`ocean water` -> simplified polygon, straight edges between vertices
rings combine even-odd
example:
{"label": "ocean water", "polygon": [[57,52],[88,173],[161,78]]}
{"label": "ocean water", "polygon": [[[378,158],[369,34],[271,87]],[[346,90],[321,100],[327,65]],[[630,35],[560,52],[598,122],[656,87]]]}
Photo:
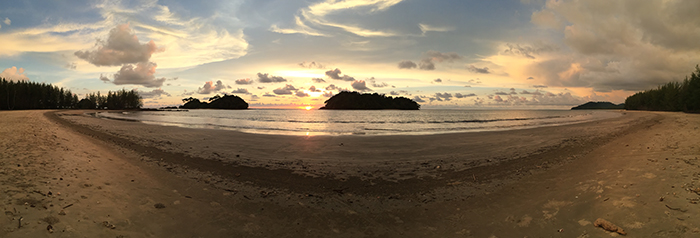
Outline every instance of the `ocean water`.
{"label": "ocean water", "polygon": [[199,109],[186,111],[141,111],[116,113],[112,112],[100,113],[96,116],[106,118],[139,121],[145,123],[172,126],[233,130],[252,133],[292,135],[397,135],[432,134],[485,131],[508,130],[579,123],[617,117],[622,113],[618,111],[590,110],[437,110],[425,109],[414,111],[390,110],[308,110],[288,109],[211,110]]}

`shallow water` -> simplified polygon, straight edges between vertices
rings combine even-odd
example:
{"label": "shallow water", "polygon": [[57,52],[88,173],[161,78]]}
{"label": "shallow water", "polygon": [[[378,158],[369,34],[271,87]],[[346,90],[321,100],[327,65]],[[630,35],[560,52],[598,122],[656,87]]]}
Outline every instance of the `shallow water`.
{"label": "shallow water", "polygon": [[117,113],[107,112],[99,113],[98,116],[115,119],[133,120],[154,124],[198,128],[205,128],[235,130],[252,133],[295,135],[386,135],[409,134],[435,134],[461,132],[507,130],[570,124],[616,117],[622,114],[618,111],[584,110],[436,110],[426,109],[415,111],[391,110],[308,110],[260,109],[238,110],[215,110],[200,109],[185,111],[142,111]]}

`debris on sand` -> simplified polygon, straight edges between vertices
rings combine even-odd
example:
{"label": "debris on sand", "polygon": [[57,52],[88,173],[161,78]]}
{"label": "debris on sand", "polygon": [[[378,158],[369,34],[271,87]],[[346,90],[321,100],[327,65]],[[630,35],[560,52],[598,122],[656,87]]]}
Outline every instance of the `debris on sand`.
{"label": "debris on sand", "polygon": [[165,208],[165,205],[162,203],[158,203],[154,205],[155,208],[160,209]]}
{"label": "debris on sand", "polygon": [[608,221],[601,218],[599,218],[594,221],[594,226],[596,227],[600,227],[607,231],[620,233],[618,234],[622,235],[626,235],[626,232],[621,228]]}
{"label": "debris on sand", "polygon": [[102,225],[110,229],[116,229],[116,226],[107,221],[105,221],[101,224],[104,224]]}

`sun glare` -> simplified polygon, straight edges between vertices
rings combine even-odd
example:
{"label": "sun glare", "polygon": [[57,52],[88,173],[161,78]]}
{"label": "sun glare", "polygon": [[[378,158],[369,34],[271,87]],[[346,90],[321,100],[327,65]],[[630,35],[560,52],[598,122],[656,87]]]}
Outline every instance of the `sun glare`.
{"label": "sun glare", "polygon": [[304,109],[306,110],[310,110],[314,107],[310,106],[305,106]]}

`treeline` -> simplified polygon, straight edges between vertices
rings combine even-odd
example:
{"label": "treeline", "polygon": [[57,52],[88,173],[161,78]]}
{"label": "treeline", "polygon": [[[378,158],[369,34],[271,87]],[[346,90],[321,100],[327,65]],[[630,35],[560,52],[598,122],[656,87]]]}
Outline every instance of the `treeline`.
{"label": "treeline", "polygon": [[676,111],[693,112],[700,112],[700,69],[697,65],[695,71],[691,73],[690,77],[686,77],[683,82],[671,82],[653,89],[637,93],[627,98],[625,102],[625,109],[632,110]]}
{"label": "treeline", "polygon": [[249,104],[239,97],[234,95],[227,95],[221,96],[217,95],[210,98],[208,103],[206,102],[202,102],[198,99],[191,97],[183,99],[184,104],[178,108],[185,109],[248,109]]}
{"label": "treeline", "polygon": [[141,98],[138,93],[134,90],[128,90],[123,89],[115,92],[109,91],[107,95],[101,95],[100,92],[88,94],[85,98],[79,101],[76,108],[85,109],[113,109],[117,110],[128,109],[137,109],[142,106],[142,102]]}
{"label": "treeline", "polygon": [[3,78],[0,81],[0,110],[12,110],[35,109],[50,109],[73,108],[78,104],[78,97],[69,90],[57,87],[50,84],[30,82],[28,81],[9,81]]}
{"label": "treeline", "polygon": [[327,104],[319,109],[351,109],[358,110],[371,109],[371,110],[382,109],[416,110],[420,110],[420,105],[413,100],[403,97],[392,97],[377,93],[369,94],[370,93],[363,94],[356,92],[343,91],[333,96],[324,102]]}
{"label": "treeline", "polygon": [[77,95],[68,90],[50,84],[25,81],[9,81],[0,77],[0,110],[52,109],[71,109],[75,108],[88,109],[136,109],[142,107],[142,101],[137,91],[132,90],[128,91],[124,89],[114,92],[109,91],[107,95],[94,94],[88,94],[84,99],[79,100]]}

